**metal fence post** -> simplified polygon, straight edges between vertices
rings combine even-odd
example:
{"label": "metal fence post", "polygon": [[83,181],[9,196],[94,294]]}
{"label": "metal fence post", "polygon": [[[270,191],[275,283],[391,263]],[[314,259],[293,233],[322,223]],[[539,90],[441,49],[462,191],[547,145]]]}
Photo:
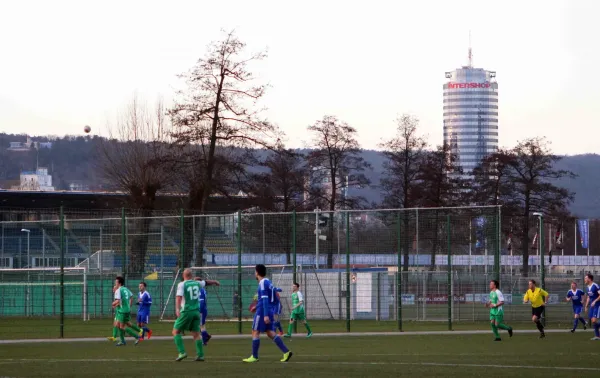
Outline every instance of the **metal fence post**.
{"label": "metal fence post", "polygon": [[[539,244],[540,264],[541,272],[540,279],[541,283],[540,284],[542,289],[546,289],[545,280],[545,271],[544,240],[544,222],[543,217],[541,214],[539,217]],[[547,321],[547,305],[545,307],[542,320],[545,327]]]}
{"label": "metal fence post", "polygon": [[127,248],[126,219],[125,212],[125,208],[122,208],[121,215],[121,238],[122,260],[122,268],[124,279],[126,279],[127,273],[127,251],[126,253]]}
{"label": "metal fence post", "polygon": [[180,269],[184,269],[186,264],[184,264],[185,246],[185,231],[184,226],[185,228],[184,210],[180,208],[180,220],[179,224],[180,228],[180,241],[179,248],[180,246],[179,254],[180,252],[179,263],[179,267]]}
{"label": "metal fence post", "polygon": [[59,226],[60,248],[60,338],[64,338],[64,327],[65,305],[64,279],[65,255],[64,230],[64,210],[61,205],[60,210]]}
{"label": "metal fence post", "polygon": [[346,231],[346,328],[347,332],[351,332],[351,321],[350,323],[351,313],[350,282],[351,279],[350,274],[350,215],[347,211],[345,215]]}
{"label": "metal fence post", "polygon": [[[292,215],[292,253],[293,275],[293,283],[297,283],[297,248],[296,237],[297,217],[296,210],[293,210]],[[299,322],[294,322],[293,331],[295,334],[297,331],[297,323]]]}
{"label": "metal fence post", "polygon": [[292,254],[293,274],[293,282],[297,282],[297,264],[296,243],[296,210],[293,210],[292,215],[292,247],[291,245],[292,250]]}
{"label": "metal fence post", "polygon": [[496,248],[494,267],[495,273],[495,278],[500,284],[501,272],[501,207],[498,207],[498,213],[496,214],[495,231],[495,235],[497,239]]}
{"label": "metal fence post", "polygon": [[398,331],[402,331],[402,241],[401,218],[401,211],[398,211],[397,216],[397,269],[396,280],[397,288],[396,292],[397,310],[397,323]]}
{"label": "metal fence post", "polygon": [[450,216],[451,215],[447,214],[446,230],[447,234],[447,254],[448,252],[447,259],[448,257],[447,266],[448,270],[447,275],[448,285],[447,289],[448,315],[448,328],[451,332],[452,328],[452,306],[453,302],[452,293],[452,264],[451,241],[450,229],[451,231],[450,223]]}
{"label": "metal fence post", "polygon": [[237,272],[237,285],[239,306],[238,307],[238,331],[241,335],[243,331],[242,328],[242,243],[241,239],[242,235],[242,218],[241,211],[238,211],[237,216],[237,253],[238,257]]}

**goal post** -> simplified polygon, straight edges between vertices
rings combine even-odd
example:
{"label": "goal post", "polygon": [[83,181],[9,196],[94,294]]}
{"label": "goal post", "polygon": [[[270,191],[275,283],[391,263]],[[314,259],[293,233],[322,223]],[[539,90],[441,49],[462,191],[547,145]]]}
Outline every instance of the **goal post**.
{"label": "goal post", "polygon": [[[252,315],[247,308],[256,292],[257,284],[254,273],[255,265],[241,267],[241,276],[239,275],[237,266],[225,266],[191,267],[194,277],[210,280],[216,280],[220,282],[220,286],[206,286],[207,297],[208,315],[209,321],[238,321],[240,312],[243,320],[250,320]],[[267,265],[267,276],[275,286],[285,288],[291,287],[293,279],[293,265],[288,264],[280,265]],[[175,305],[177,284],[182,281],[182,270],[178,270],[172,284],[160,316],[160,321],[175,321]],[[241,307],[238,306],[241,299]]]}
{"label": "goal post", "polygon": [[[30,268],[28,269],[0,269],[0,313],[0,317],[29,317],[60,316],[60,281],[61,273],[60,268]],[[84,321],[89,319],[87,298],[88,284],[87,270],[83,268],[70,268],[64,267],[65,315],[69,317],[81,317]]]}

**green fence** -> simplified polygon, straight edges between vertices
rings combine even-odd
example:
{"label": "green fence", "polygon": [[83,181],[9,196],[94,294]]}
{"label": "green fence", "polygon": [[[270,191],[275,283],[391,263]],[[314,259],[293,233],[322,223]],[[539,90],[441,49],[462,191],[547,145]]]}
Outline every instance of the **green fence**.
{"label": "green fence", "polygon": [[[137,293],[138,282],[145,281],[153,298],[151,319],[156,327],[167,335],[174,319],[174,290],[181,277],[181,268],[193,266],[196,275],[221,281],[221,286],[208,288],[209,323],[221,333],[240,333],[247,329],[251,315],[247,308],[256,290],[252,267],[258,263],[271,265],[270,274],[275,284],[283,289],[283,319],[289,314],[289,299],[292,282],[299,282],[305,297],[308,317],[327,330],[400,330],[424,323],[428,329],[461,327],[469,323],[486,324],[489,315],[483,305],[490,279],[500,279],[502,291],[510,298],[506,311],[506,321],[526,321],[530,309],[519,301],[529,278],[536,278],[553,294],[548,313],[549,320],[569,319],[569,306],[558,303],[568,289],[570,280],[582,280],[581,272],[563,274],[546,253],[554,251],[544,244],[545,224],[532,222],[533,232],[539,232],[537,249],[531,252],[529,275],[520,274],[523,258],[507,247],[506,226],[499,207],[470,207],[462,208],[340,211],[334,212],[248,213],[196,216],[131,217],[123,210],[120,217],[96,218],[57,216],[53,219],[1,222],[0,260],[6,269],[0,271],[0,338],[63,337],[100,336],[108,332],[113,314],[111,305],[114,277],[124,274],[128,288]],[[581,271],[594,270],[594,259],[580,265]]]}

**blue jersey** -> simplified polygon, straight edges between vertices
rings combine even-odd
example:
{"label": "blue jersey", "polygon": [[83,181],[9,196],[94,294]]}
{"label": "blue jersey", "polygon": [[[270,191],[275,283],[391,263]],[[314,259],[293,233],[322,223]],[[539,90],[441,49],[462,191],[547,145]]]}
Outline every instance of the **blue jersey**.
{"label": "blue jersey", "polygon": [[[600,295],[600,288],[597,283],[592,283],[592,284],[588,286],[588,290],[587,294],[589,298],[590,304],[596,300]],[[597,305],[600,305],[600,303],[597,303]]]}
{"label": "blue jersey", "polygon": [[280,298],[278,294],[278,293],[282,292],[282,289],[274,286],[272,288],[272,294],[271,311],[275,314],[280,314],[282,309]]}
{"label": "blue jersey", "polygon": [[571,290],[569,290],[567,294],[567,298],[571,298],[571,300],[573,307],[580,307],[583,305],[582,302],[582,297],[586,294],[580,289],[576,289],[575,291]]}
{"label": "blue jersey", "polygon": [[272,313],[273,307],[274,298],[276,297],[275,292],[276,294],[275,288],[272,284],[269,279],[263,278],[259,283],[257,293],[258,297],[258,301],[256,309],[256,314],[264,317],[271,313]]}
{"label": "blue jersey", "polygon": [[207,309],[207,293],[205,289],[206,288],[202,288],[200,292],[199,301],[199,310],[202,311],[206,311]]}
{"label": "blue jersey", "polygon": [[140,314],[145,314],[149,315],[150,313],[150,308],[152,304],[152,300],[150,295],[149,292],[145,291],[139,293],[138,298],[142,301],[137,303],[139,303],[139,307],[138,312]]}

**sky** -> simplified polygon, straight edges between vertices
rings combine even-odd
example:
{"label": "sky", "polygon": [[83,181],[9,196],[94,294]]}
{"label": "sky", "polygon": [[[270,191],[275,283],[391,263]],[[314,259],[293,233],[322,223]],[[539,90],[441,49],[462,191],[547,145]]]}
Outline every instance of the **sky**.
{"label": "sky", "polygon": [[260,81],[271,86],[261,104],[268,108],[266,115],[286,133],[289,147],[304,147],[309,140],[305,127],[326,115],[334,115],[356,128],[363,148],[375,149],[381,141],[394,135],[396,116],[407,113],[419,118],[421,131],[433,145],[442,143],[442,88],[445,73],[466,64],[470,31],[474,66],[496,71],[499,85],[499,146],[510,147],[526,137],[545,136],[552,142],[552,149],[560,154],[600,153],[600,125],[598,121],[600,98],[600,48],[599,0],[538,0],[338,1],[330,0],[293,2],[279,1],[180,1],[88,0],[84,1],[0,0],[0,132],[40,135],[82,135],[84,125],[90,125],[94,134],[107,135],[106,127],[127,104],[134,94],[152,104],[159,96],[169,102],[182,84],[176,75],[188,71],[205,52],[207,44],[223,36],[221,31],[234,29],[251,51],[268,50],[268,58],[253,67]]}

